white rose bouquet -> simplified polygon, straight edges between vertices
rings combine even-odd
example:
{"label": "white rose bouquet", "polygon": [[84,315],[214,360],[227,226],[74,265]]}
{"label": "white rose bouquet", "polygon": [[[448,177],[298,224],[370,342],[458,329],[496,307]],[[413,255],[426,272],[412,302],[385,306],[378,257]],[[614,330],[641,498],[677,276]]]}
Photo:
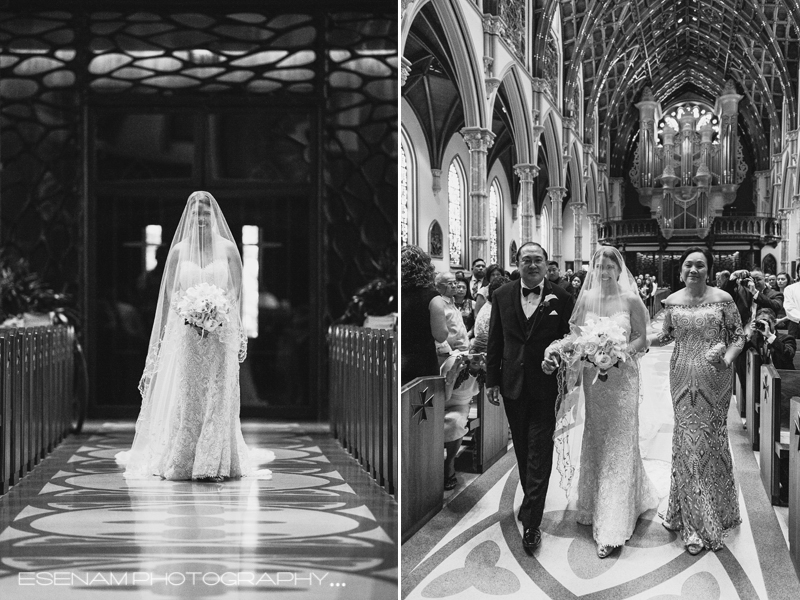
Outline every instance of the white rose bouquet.
{"label": "white rose bouquet", "polygon": [[212,333],[229,321],[228,315],[231,309],[231,305],[223,289],[215,285],[203,282],[188,289],[181,298],[173,302],[173,307],[186,324],[196,328],[204,338],[206,332]]}
{"label": "white rose bouquet", "polygon": [[625,362],[629,357],[626,331],[618,324],[608,317],[600,317],[596,319],[588,319],[586,325],[580,326],[580,335],[572,340],[564,340],[555,347],[558,354],[566,361],[579,360],[585,361],[596,367],[597,371],[593,382],[607,380],[609,369],[618,365],[620,361]]}

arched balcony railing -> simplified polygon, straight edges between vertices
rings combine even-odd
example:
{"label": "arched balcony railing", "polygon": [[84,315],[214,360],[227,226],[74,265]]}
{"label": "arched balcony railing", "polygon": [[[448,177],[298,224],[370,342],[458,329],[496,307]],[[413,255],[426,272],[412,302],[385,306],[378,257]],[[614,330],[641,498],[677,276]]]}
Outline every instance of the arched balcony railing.
{"label": "arched balcony railing", "polygon": [[[706,240],[709,236],[715,241],[722,241],[767,244],[777,244],[781,238],[780,220],[772,217],[740,216],[715,217],[706,236],[702,230],[673,230],[669,240]],[[630,219],[626,220],[604,222],[599,226],[598,239],[603,244],[617,245],[635,243],[649,243],[666,241],[657,219]]]}

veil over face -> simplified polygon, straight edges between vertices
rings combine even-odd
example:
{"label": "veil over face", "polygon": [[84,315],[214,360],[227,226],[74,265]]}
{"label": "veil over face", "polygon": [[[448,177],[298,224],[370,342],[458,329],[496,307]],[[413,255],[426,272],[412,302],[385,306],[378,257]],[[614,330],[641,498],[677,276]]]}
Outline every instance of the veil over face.
{"label": "veil over face", "polygon": [[[639,294],[634,276],[626,266],[621,254],[615,247],[601,246],[594,253],[589,271],[579,294],[570,320],[571,332],[568,337],[574,339],[581,335],[581,329],[588,321],[621,316],[629,318],[630,328],[629,344],[641,338],[645,340],[643,344],[639,342],[638,352],[627,360],[637,362],[647,347],[646,337],[649,314]],[[560,484],[569,496],[572,490],[573,479],[579,464],[581,436],[575,434],[576,430],[581,430],[584,423],[584,407],[586,400],[584,385],[584,362],[576,358],[561,365],[558,373],[559,383],[559,397],[557,403],[555,446],[557,457],[557,468],[561,476]]]}
{"label": "veil over face", "polygon": [[236,347],[241,361],[246,357],[246,340],[241,321],[242,262],[240,253],[222,212],[213,195],[205,191],[196,191],[189,196],[171,244],[160,288],[157,307],[151,334],[146,364],[139,386],[143,401],[143,407],[147,405],[150,387],[163,362],[164,345],[168,320],[175,317],[175,304],[190,290],[202,284],[214,286],[222,292],[230,304],[228,319],[216,333],[219,341],[226,345]]}
{"label": "veil over face", "polygon": [[[612,246],[601,246],[594,254],[589,271],[581,288],[570,322],[573,329],[586,323],[587,318],[609,317],[622,311],[643,312],[634,316],[640,317],[647,312],[639,296],[635,278],[627,267],[620,252]],[[639,303],[632,302],[639,298]]]}

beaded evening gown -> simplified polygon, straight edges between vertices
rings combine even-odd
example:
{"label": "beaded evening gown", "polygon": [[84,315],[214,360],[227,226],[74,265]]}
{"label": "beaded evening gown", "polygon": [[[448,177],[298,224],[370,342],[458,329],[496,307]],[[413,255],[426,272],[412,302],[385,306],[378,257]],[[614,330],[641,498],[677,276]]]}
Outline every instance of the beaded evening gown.
{"label": "beaded evening gown", "polygon": [[670,363],[670,384],[675,420],[672,448],[672,466],[668,509],[663,518],[668,527],[680,531],[685,544],[702,542],[707,549],[718,550],[726,533],[741,522],[727,431],[727,415],[731,398],[731,371],[719,371],[705,359],[706,352],[716,344],[743,346],[744,338],[740,317],[734,303],[729,301],[690,306],[686,305],[667,305],[661,340],[676,340]]}
{"label": "beaded evening gown", "polygon": [[[584,367],[583,386],[585,397],[585,424],[581,449],[580,474],[578,485],[578,523],[593,525],[593,536],[598,545],[621,546],[632,536],[639,515],[657,506],[658,500],[655,490],[644,469],[639,447],[639,365],[637,360],[630,360],[608,370],[608,379],[604,382],[599,380],[593,383],[596,369],[590,366]],[[611,316],[631,337],[630,315],[626,310]],[[646,332],[635,332],[634,339]]]}

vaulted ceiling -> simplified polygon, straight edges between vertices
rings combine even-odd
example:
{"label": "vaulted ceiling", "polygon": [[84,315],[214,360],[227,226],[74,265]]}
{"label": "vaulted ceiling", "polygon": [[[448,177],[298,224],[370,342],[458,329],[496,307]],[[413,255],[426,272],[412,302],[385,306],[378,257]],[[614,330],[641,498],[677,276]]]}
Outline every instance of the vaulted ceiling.
{"label": "vaulted ceiling", "polygon": [[604,136],[611,139],[611,170],[623,164],[636,132],[637,116],[634,105],[647,84],[664,107],[679,99],[692,97],[705,99],[712,104],[730,78],[734,81],[738,92],[745,96],[740,105],[740,125],[746,142],[752,148],[757,169],[769,168],[771,154],[780,150],[780,129],[785,108],[790,128],[797,128],[798,28],[800,5],[794,0],[553,0],[540,2],[534,18],[561,11],[564,68],[567,98],[573,93],[580,77],[583,81],[585,109],[588,116],[596,107],[598,114],[597,124],[602,148]]}

